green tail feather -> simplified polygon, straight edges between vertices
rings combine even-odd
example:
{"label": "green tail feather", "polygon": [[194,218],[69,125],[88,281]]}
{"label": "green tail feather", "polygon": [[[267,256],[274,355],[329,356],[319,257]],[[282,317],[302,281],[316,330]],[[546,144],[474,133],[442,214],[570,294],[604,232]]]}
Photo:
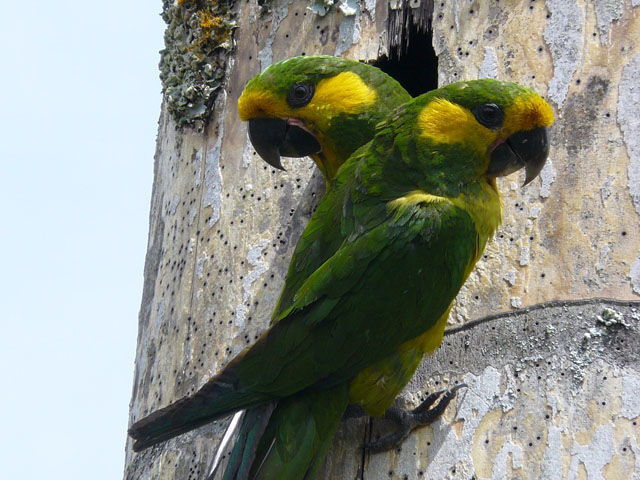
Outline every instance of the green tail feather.
{"label": "green tail feather", "polygon": [[270,419],[276,404],[277,403],[273,402],[249,410],[244,413],[241,425],[238,431],[237,438],[225,470],[223,480],[244,480],[249,479],[249,474],[253,458],[255,458],[256,450]]}
{"label": "green tail feather", "polygon": [[259,428],[260,412],[256,409],[248,411],[243,420],[239,437],[232,451],[223,480],[311,480],[323,464],[323,460],[348,403],[348,385],[343,385],[329,390],[322,391],[308,390],[279,401],[262,433]]}
{"label": "green tail feather", "polygon": [[219,375],[213,378],[208,382],[197,392],[153,413],[132,425],[129,430],[130,436],[135,439],[133,450],[139,451],[204,425],[216,419],[245,408],[249,408],[269,402],[271,398],[267,396],[243,391],[239,388],[237,379],[232,371],[226,370]]}

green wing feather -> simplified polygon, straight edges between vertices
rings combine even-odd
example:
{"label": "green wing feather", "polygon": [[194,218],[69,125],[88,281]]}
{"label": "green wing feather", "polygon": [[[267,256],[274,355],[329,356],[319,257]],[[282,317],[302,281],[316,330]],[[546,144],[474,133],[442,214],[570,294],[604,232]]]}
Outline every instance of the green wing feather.
{"label": "green wing feather", "polygon": [[[332,386],[351,379],[362,369],[392,353],[399,345],[420,335],[430,328],[447,309],[461,285],[475,246],[475,233],[470,219],[466,213],[448,204],[424,204],[408,209],[398,219],[390,215],[386,221],[343,245],[304,282],[294,297],[293,305],[284,312],[277,323],[236,363],[229,365],[246,390],[282,397],[312,385]],[[271,365],[268,372],[264,371],[265,361]],[[403,281],[391,281],[395,277]],[[388,286],[381,290],[380,285]]]}
{"label": "green wing feather", "polygon": [[[347,241],[304,282],[294,297],[293,305],[282,314],[280,320],[249,349],[237,357],[218,375],[205,384],[194,396],[180,402],[180,415],[168,415],[173,406],[166,407],[132,427],[131,433],[138,439],[136,449],[147,447],[154,437],[158,419],[170,425],[169,437],[189,429],[189,424],[200,424],[238,410],[290,395],[309,387],[329,388],[350,380],[362,369],[394,352],[399,345],[419,335],[432,326],[447,308],[460,287],[475,245],[475,234],[471,220],[465,212],[449,204],[426,203],[406,208],[400,216],[389,210],[383,221],[364,232],[365,225],[353,223],[362,233]],[[336,225],[324,222],[322,228],[331,229]]]}

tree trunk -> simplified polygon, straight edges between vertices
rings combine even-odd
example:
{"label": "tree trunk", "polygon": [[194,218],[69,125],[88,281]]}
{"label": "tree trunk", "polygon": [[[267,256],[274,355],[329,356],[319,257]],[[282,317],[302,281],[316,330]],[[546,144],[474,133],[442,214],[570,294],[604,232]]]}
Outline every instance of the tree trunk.
{"label": "tree trunk", "polygon": [[[324,189],[321,176],[309,160],[285,159],[286,172],[274,171],[254,154],[235,106],[244,83],[272,62],[297,55],[331,54],[425,69],[413,60],[435,48],[439,84],[488,76],[523,83],[546,95],[556,111],[550,160],[537,181],[521,190],[522,176],[501,180],[505,221],[458,298],[450,320],[452,331],[436,354],[426,359],[398,402],[414,406],[426,392],[464,381],[467,385],[437,423],[414,432],[397,451],[364,456],[358,445],[389,427],[383,421],[366,419],[344,421],[327,456],[324,478],[333,479],[579,479],[640,479],[640,303],[640,41],[640,1],[586,2],[581,0],[420,2],[343,0],[332,6],[322,1],[213,2],[202,0],[165,1],[163,14],[169,25],[161,65],[165,93],[158,134],[149,235],[130,416],[132,422],[196,390],[264,330],[279,293],[293,248]],[[135,455],[127,441],[125,479],[205,479],[228,420],[222,420]]]}

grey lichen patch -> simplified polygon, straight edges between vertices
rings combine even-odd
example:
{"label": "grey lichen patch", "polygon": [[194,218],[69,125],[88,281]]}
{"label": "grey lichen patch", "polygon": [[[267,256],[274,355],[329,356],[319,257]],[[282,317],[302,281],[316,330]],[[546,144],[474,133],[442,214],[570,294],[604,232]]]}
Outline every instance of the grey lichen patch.
{"label": "grey lichen patch", "polygon": [[583,345],[598,337],[602,337],[619,328],[632,328],[632,325],[626,320],[622,314],[614,309],[605,307],[599,315],[596,315],[595,321],[593,326],[589,327],[583,336]]}
{"label": "grey lichen patch", "polygon": [[623,375],[622,388],[622,407],[621,414],[628,419],[634,419],[640,416],[640,378],[637,377],[630,374]]}
{"label": "grey lichen patch", "polygon": [[628,178],[628,183],[629,191],[636,211],[640,216],[640,138],[637,133],[640,132],[640,84],[637,82],[640,77],[640,55],[638,55],[624,68],[619,87],[618,116],[618,121],[622,130],[629,157]]}
{"label": "grey lichen patch", "polygon": [[242,296],[242,302],[237,305],[236,309],[235,322],[236,326],[244,327],[247,314],[247,303],[252,297],[252,285],[268,270],[268,266],[262,259],[262,253],[270,241],[262,239],[259,243],[250,247],[247,254],[247,262],[251,267],[251,269],[244,278],[242,282],[243,291]]}
{"label": "grey lichen patch", "polygon": [[330,11],[334,4],[334,0],[314,0],[308,8],[310,11],[319,16],[323,17]]}
{"label": "grey lichen patch", "polygon": [[484,59],[480,68],[479,75],[480,78],[498,78],[498,60],[496,52],[494,48],[490,47],[485,47],[485,54]]}
{"label": "grey lichen patch", "polygon": [[635,293],[640,294],[640,256],[632,263],[630,271],[630,276],[631,280],[632,288]]}
{"label": "grey lichen patch", "polygon": [[[514,444],[511,440],[507,440],[502,446],[498,454],[495,458],[491,479],[507,479],[513,470],[518,470],[522,469],[523,455],[523,449],[518,445]],[[511,467],[510,471],[508,470],[509,466]]]}
{"label": "grey lichen patch", "polygon": [[368,12],[372,19],[375,19],[376,13],[376,0],[364,0],[364,9]]}
{"label": "grey lichen patch", "polygon": [[602,478],[603,469],[610,463],[613,457],[614,451],[613,447],[614,443],[614,434],[612,424],[608,424],[598,427],[590,443],[586,445],[582,445],[577,442],[574,443],[572,451],[572,458],[569,470],[569,478],[578,478],[578,469],[581,464],[587,473],[587,478]]}
{"label": "grey lichen patch", "polygon": [[273,62],[273,43],[281,23],[287,16],[289,12],[289,6],[292,0],[285,0],[271,5],[271,15],[270,32],[264,43],[263,48],[258,53],[258,58],[260,61],[262,72]]}
{"label": "grey lichen patch", "polygon": [[592,150],[596,141],[594,133],[599,127],[599,118],[604,107],[604,101],[609,89],[610,80],[597,76],[593,76],[588,79],[586,87],[582,91],[570,94],[566,101],[566,105],[564,109],[564,121],[561,128],[565,141],[566,149],[571,159],[569,166],[571,173],[577,173],[578,168],[577,158]]}
{"label": "grey lichen patch", "polygon": [[621,19],[624,11],[624,0],[603,0],[594,3],[601,45],[608,45],[610,42],[611,24],[615,21]]}
{"label": "grey lichen patch", "polygon": [[503,278],[508,282],[511,287],[515,284],[517,276],[517,270],[513,269],[510,270],[510,271],[505,274]]}
{"label": "grey lichen patch", "polygon": [[[640,138],[637,134],[640,130],[640,87],[637,82],[640,77],[640,55],[636,55],[630,63],[624,68],[618,91],[619,96],[618,107],[618,119],[626,146],[629,158],[628,175],[628,183],[629,193],[637,214],[640,215]],[[632,264],[629,273],[632,288],[635,293],[640,294],[640,254]]]}
{"label": "grey lichen patch", "polygon": [[610,197],[613,192],[613,187],[614,177],[610,174],[606,179],[602,186],[600,188],[600,192],[602,203],[604,204],[606,200]]}
{"label": "grey lichen patch", "polygon": [[571,80],[577,69],[581,59],[582,43],[582,29],[584,13],[578,3],[564,0],[547,0],[546,4],[551,13],[551,17],[544,32],[544,38],[551,51],[553,60],[553,77],[549,85],[548,97],[561,107],[566,97]]}
{"label": "grey lichen patch", "polygon": [[563,429],[551,425],[548,430],[547,435],[547,447],[544,454],[541,471],[541,480],[553,480],[561,478],[562,470],[562,435]]}
{"label": "grey lichen patch", "polygon": [[606,327],[612,327],[619,326],[627,328],[631,328],[631,324],[627,322],[622,314],[616,310],[612,308],[604,307],[601,314],[596,317],[597,321],[602,324]]}
{"label": "grey lichen patch", "polygon": [[203,206],[212,208],[211,216],[208,222],[208,226],[213,227],[220,217],[220,212],[222,200],[222,177],[220,167],[221,148],[223,136],[223,118],[224,110],[222,108],[218,124],[217,138],[213,147],[207,152],[206,156],[204,180],[206,190],[203,199]]}
{"label": "grey lichen patch", "polygon": [[232,32],[235,27],[232,10],[233,0],[164,0],[162,17],[168,25],[165,35],[165,49],[161,51],[160,74],[168,109],[178,126],[192,125],[197,121],[206,121],[217,94],[223,83],[228,55],[232,48]]}
{"label": "grey lichen patch", "polygon": [[338,40],[334,54],[335,56],[339,56],[350,48],[354,44],[358,42],[360,35],[360,17],[361,13],[359,3],[355,0],[342,0],[340,4],[340,10],[345,17],[343,19],[340,23]]}
{"label": "grey lichen patch", "polygon": [[[312,4],[307,9],[320,16],[324,16],[337,4],[337,7],[342,14],[346,16],[354,16],[360,12],[359,4],[354,0],[340,0],[336,2],[333,0],[314,0]],[[373,8],[375,9],[375,4]]]}
{"label": "grey lichen patch", "polygon": [[551,186],[556,178],[556,172],[553,166],[553,163],[550,157],[547,161],[540,174],[541,181],[540,194],[539,192],[540,197],[545,198],[549,198]]}
{"label": "grey lichen patch", "polygon": [[519,262],[521,266],[525,266],[529,264],[530,256],[530,250],[528,246],[523,246],[520,253],[520,257]]}

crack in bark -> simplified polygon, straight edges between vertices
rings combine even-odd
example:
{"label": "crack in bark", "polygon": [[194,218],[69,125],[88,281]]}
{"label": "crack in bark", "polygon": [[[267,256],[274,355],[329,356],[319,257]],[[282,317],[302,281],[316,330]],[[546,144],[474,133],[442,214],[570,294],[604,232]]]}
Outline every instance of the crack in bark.
{"label": "crack in bark", "polygon": [[364,433],[362,447],[362,451],[361,462],[359,470],[355,480],[364,480],[364,475],[367,458],[370,456],[370,452],[367,451],[364,447],[364,445],[371,441],[373,429],[373,419],[370,415],[366,420],[364,427]]}
{"label": "crack in bark", "polygon": [[593,297],[593,298],[570,300],[553,300],[536,304],[530,306],[507,312],[503,312],[467,322],[463,325],[446,329],[444,335],[451,335],[474,328],[482,324],[499,319],[506,318],[511,318],[523,314],[527,314],[533,311],[547,308],[560,307],[568,307],[606,303],[621,306],[628,306],[640,308],[640,301],[634,300],[622,300],[603,297]]}

